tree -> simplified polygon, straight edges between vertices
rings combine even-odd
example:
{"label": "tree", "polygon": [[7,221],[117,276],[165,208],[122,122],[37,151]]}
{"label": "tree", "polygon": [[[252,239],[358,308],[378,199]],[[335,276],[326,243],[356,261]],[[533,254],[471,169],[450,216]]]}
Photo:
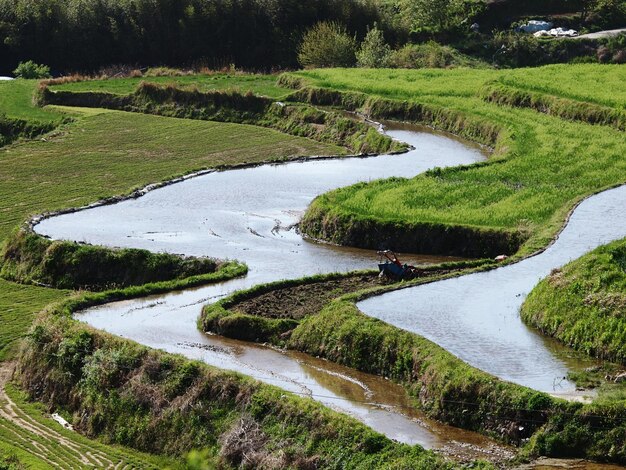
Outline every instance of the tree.
{"label": "tree", "polygon": [[300,45],[298,52],[298,60],[301,65],[305,67],[349,67],[355,64],[355,56],[356,42],[354,38],[349,35],[344,27],[334,22],[319,22],[306,32]]}
{"label": "tree", "polygon": [[473,18],[477,16],[485,7],[485,2],[478,0],[400,0],[400,10],[411,28],[415,30],[423,29],[435,32],[443,32],[453,30],[463,24],[466,24],[468,28]]}
{"label": "tree", "polygon": [[31,79],[51,78],[49,66],[35,63],[31,60],[24,62],[20,62],[17,67],[12,73],[18,78]]}
{"label": "tree", "polygon": [[385,42],[383,32],[377,28],[376,23],[373,28],[369,29],[356,55],[357,59],[357,64],[359,67],[376,68],[386,67],[388,65],[391,49],[389,45]]}

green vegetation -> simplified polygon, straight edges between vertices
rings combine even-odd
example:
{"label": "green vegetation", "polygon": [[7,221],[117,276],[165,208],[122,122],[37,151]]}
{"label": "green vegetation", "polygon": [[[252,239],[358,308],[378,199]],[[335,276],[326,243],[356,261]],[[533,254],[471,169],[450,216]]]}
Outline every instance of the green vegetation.
{"label": "green vegetation", "polygon": [[177,75],[158,75],[149,69],[143,76],[122,78],[94,79],[80,76],[63,78],[45,81],[53,91],[96,92],[105,92],[123,95],[133,93],[142,81],[148,81],[155,84],[168,85],[172,84],[182,88],[187,87],[193,87],[200,91],[229,90],[238,91],[243,94],[248,92],[278,100],[284,99],[288,91],[276,85],[276,75],[265,75],[238,73],[217,73]]}
{"label": "green vegetation", "polygon": [[299,47],[298,54],[298,61],[302,66],[311,68],[328,67],[349,67],[355,64],[356,60],[355,54],[356,50],[356,42],[354,38],[349,35],[344,27],[337,23],[333,22],[319,22],[306,32]]}
{"label": "green vegetation", "polygon": [[[342,277],[338,274],[272,283],[237,292],[217,303],[205,307],[201,321],[203,329],[231,336],[270,342],[278,346],[296,350],[366,372],[390,378],[399,383],[414,397],[418,406],[432,416],[454,425],[491,434],[523,446],[523,454],[538,455],[583,457],[620,462],[626,461],[626,447],[619,445],[626,433],[626,424],[622,419],[626,404],[620,395],[610,396],[612,390],[608,388],[602,399],[591,404],[568,403],[517,385],[502,381],[470,366],[428,340],[366,316],[359,312],[354,302],[365,296],[395,287],[386,286],[354,292],[332,300],[328,297],[318,309],[309,311],[305,316],[275,318],[263,312],[241,311],[241,305],[255,298],[266,303],[268,293],[274,293],[275,298],[285,299],[289,310],[289,290],[297,286],[312,286]],[[440,267],[435,266],[417,282],[428,282],[451,274],[442,274]],[[288,320],[291,324],[281,331]]]}
{"label": "green vegetation", "polygon": [[[589,126],[591,110],[609,108],[619,118],[625,106],[622,94],[581,88],[591,83],[595,67],[618,84],[623,70],[580,65],[576,77],[565,74],[566,92],[551,91],[540,70],[309,71],[284,76],[282,85],[309,85],[288,98],[361,109],[375,117],[390,117],[430,123],[495,147],[492,161],[462,169],[435,170],[412,180],[397,179],[355,186],[320,198],[310,216],[349,239],[350,229],[379,227],[400,232],[416,220],[420,229],[446,233],[448,246],[489,246],[526,253],[546,245],[573,204],[586,194],[623,181],[625,144],[622,133],[605,125]],[[350,467],[445,466],[433,454],[416,447],[398,445],[347,418],[270,387],[97,332],[70,319],[71,312],[90,305],[188,286],[239,274],[246,268],[232,264],[212,274],[71,297],[69,292],[14,284],[0,279],[0,314],[8,326],[0,334],[0,358],[9,357],[36,311],[52,300],[66,300],[39,317],[20,357],[20,379],[31,395],[70,418],[79,430],[110,442],[180,457],[193,448],[205,450],[192,457],[224,464],[276,462],[280,465],[331,467],[339,462]],[[71,113],[73,119],[43,141],[14,145],[0,151],[0,163],[11,172],[0,176],[0,240],[9,237],[14,227],[35,213],[78,206],[200,168],[275,160],[308,153],[340,153],[341,148],[256,127],[203,121],[218,116],[224,120],[282,122],[295,134],[305,134],[305,123],[343,132],[329,140],[356,148],[381,148],[385,142],[369,142],[366,133],[329,113],[298,104],[274,105],[279,89],[269,91],[270,100],[243,93],[210,91],[227,87],[205,85],[204,91],[181,87],[144,84],[132,95],[135,78],[116,81],[86,81],[51,85],[57,92],[43,91],[44,97],[66,104],[100,105],[201,119],[192,120],[107,110],[54,108],[50,113]],[[623,389],[612,390],[593,404],[566,403],[528,389],[500,381],[469,366],[429,341],[360,314],[354,304],[357,294],[330,302],[301,318],[266,318],[229,311],[228,300],[207,308],[204,319],[227,334],[286,346],[402,382],[424,410],[449,423],[498,435],[516,443],[529,438],[525,451],[532,455],[579,456],[624,463],[626,459]],[[61,278],[67,267],[45,262],[58,248],[61,261],[93,259],[109,262],[110,250],[45,241],[31,235],[17,233],[6,241],[4,274],[17,279],[71,286],[109,287],[128,280]],[[141,261],[150,264],[158,257],[177,278],[194,273],[168,264],[173,260],[151,255]],[[584,122],[571,122],[542,113],[559,110],[558,115]],[[568,114],[572,103],[581,106],[575,114]],[[346,213],[332,212],[339,202]],[[122,254],[124,258],[140,255],[135,251]],[[266,88],[261,79],[250,86]],[[247,139],[236,138],[245,130]]]}
{"label": "green vegetation", "polygon": [[484,68],[488,67],[488,63],[461,53],[450,46],[441,45],[433,41],[420,44],[408,44],[390,53],[388,63],[390,67],[403,69],[424,68],[440,68],[463,67]]}
{"label": "green vegetation", "polygon": [[354,420],[306,399],[295,397],[279,389],[244,378],[234,373],[219,371],[200,362],[160,352],[93,330],[68,317],[73,306],[67,303],[43,315],[34,326],[20,358],[20,381],[31,394],[51,406],[73,416],[74,426],[89,435],[102,437],[108,442],[130,446],[149,452],[180,456],[192,449],[207,449],[209,455],[216,455],[222,464],[237,466],[243,462],[255,466],[271,461],[279,467],[313,465],[317,468],[334,468],[338,461],[349,468],[398,467],[450,468],[442,459],[418,447],[395,443]]}
{"label": "green vegetation", "polygon": [[50,73],[50,69],[48,66],[41,64],[36,64],[31,60],[24,62],[20,62],[17,67],[13,72],[16,78],[27,79],[42,79],[51,77]]}
{"label": "green vegetation", "polygon": [[[316,199],[305,216],[303,228],[313,236],[329,238],[336,242],[351,241],[363,232],[362,227],[408,227],[429,230],[437,227],[444,238],[439,241],[446,250],[455,243],[445,243],[445,235],[462,229],[476,232],[476,243],[483,239],[481,232],[499,232],[507,239],[511,237],[524,242],[521,253],[529,253],[546,245],[561,225],[568,211],[580,199],[595,192],[624,182],[626,142],[621,132],[608,127],[568,121],[536,112],[530,109],[505,107],[480,99],[481,91],[490,80],[511,74],[519,83],[526,75],[535,86],[542,81],[538,77],[553,72],[559,72],[559,81],[568,84],[568,97],[576,90],[574,83],[592,100],[603,100],[608,90],[593,88],[593,71],[610,76],[613,82],[625,78],[626,69],[612,66],[606,70],[597,65],[578,65],[503,72],[485,70],[407,71],[373,70],[320,70],[294,73],[308,84],[332,89],[309,92],[309,100],[323,102],[326,98],[339,99],[333,89],[348,94],[342,100],[349,103],[354,90],[369,94],[352,100],[373,117],[390,117],[423,122],[424,109],[447,108],[451,113],[438,113],[439,120],[429,119],[437,125],[471,137],[467,129],[471,123],[480,123],[484,127],[490,124],[494,129],[483,142],[495,146],[496,154],[489,162],[464,168],[437,169],[409,180],[392,179],[357,185],[331,192]],[[626,101],[619,92],[613,98],[623,105]],[[393,246],[397,249],[412,249],[412,246]]]}
{"label": "green vegetation", "polygon": [[43,104],[55,104],[116,109],[193,119],[242,123],[274,128],[283,132],[345,147],[358,154],[387,152],[404,150],[406,145],[395,141],[389,137],[381,134],[374,128],[366,123],[346,117],[339,113],[321,110],[305,105],[290,105],[248,93],[243,95],[233,90],[201,92],[195,89],[182,89],[172,85],[164,86],[142,82],[134,93],[127,95],[120,95],[103,92],[85,92],[77,93],[66,91],[51,92],[47,87],[42,88],[39,93],[39,101]]}
{"label": "green vegetation", "polygon": [[568,264],[561,269],[556,270],[533,289],[522,307],[522,316],[523,320],[572,347],[595,357],[626,364],[626,239],[601,247]]}

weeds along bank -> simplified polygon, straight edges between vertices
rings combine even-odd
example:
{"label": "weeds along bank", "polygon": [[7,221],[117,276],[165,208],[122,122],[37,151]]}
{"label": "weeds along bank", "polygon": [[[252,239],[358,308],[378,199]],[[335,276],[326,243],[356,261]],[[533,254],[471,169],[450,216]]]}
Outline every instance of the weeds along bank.
{"label": "weeds along bank", "polygon": [[[495,154],[488,162],[467,167],[436,169],[411,179],[382,180],[339,189],[318,197],[310,206],[300,227],[308,235],[337,243],[372,248],[384,243],[397,250],[490,257],[495,254],[527,254],[545,246],[561,226],[569,210],[581,199],[600,190],[624,183],[626,142],[622,131],[626,98],[621,88],[607,101],[608,90],[587,91],[595,86],[594,70],[616,83],[626,78],[626,69],[618,66],[567,66],[523,70],[536,82],[549,83],[551,74],[558,73],[565,86],[567,98],[555,96],[542,97],[538,105],[534,99],[544,93],[532,91],[530,100],[510,99],[516,107],[505,106],[485,90],[490,81],[502,77],[524,82],[522,71],[501,72],[473,71],[317,70],[289,74],[283,82],[302,89],[294,96],[318,104],[334,104],[361,110],[373,117],[425,122],[495,147]],[[588,98],[579,103],[577,90]],[[497,93],[505,93],[509,88],[500,87]],[[591,125],[596,122],[609,125]]]}
{"label": "weeds along bank", "polygon": [[553,336],[568,345],[595,357],[626,364],[626,240],[621,240],[601,247],[553,272],[532,290],[522,308],[522,318],[545,334]]}
{"label": "weeds along bank", "polygon": [[335,468],[339,465],[345,468],[449,468],[453,466],[419,447],[395,443],[351,418],[332,411],[310,400],[299,398],[281,390],[232,373],[217,370],[199,362],[153,350],[94,330],[70,318],[71,312],[97,300],[88,295],[75,298],[42,314],[33,327],[20,354],[18,379],[30,395],[51,407],[72,415],[75,427],[87,435],[153,453],[181,456],[193,449],[202,449],[213,463],[221,463],[227,467],[245,465],[259,467]]}
{"label": "weeds along bank", "polygon": [[168,85],[162,85],[141,82],[134,93],[123,95],[106,92],[85,92],[59,91],[53,92],[45,86],[39,91],[39,99],[42,105],[51,104],[114,109],[183,118],[258,125],[273,128],[292,135],[311,138],[317,141],[339,145],[346,147],[352,152],[361,154],[403,151],[407,146],[381,134],[373,127],[346,117],[334,112],[323,111],[310,106],[286,104],[250,93],[242,94],[236,91],[211,91],[205,92]]}

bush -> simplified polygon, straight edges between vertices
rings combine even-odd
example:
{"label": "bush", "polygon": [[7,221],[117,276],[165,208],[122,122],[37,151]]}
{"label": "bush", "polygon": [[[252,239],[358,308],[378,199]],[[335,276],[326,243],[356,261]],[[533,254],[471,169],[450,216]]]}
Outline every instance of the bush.
{"label": "bush", "polygon": [[18,78],[29,79],[42,79],[51,77],[50,70],[48,66],[41,64],[37,64],[32,61],[33,60],[29,60],[25,62],[20,62],[17,67],[12,73]]}
{"label": "bush", "polygon": [[383,32],[375,26],[369,30],[361,45],[359,50],[356,55],[357,59],[357,64],[359,67],[376,68],[386,67],[388,65],[391,51],[389,45],[385,42]]}
{"label": "bush", "polygon": [[487,66],[476,59],[463,55],[452,47],[441,45],[433,41],[422,44],[408,44],[398,50],[392,52],[389,58],[389,65],[396,68],[444,68],[458,66]]}
{"label": "bush", "polygon": [[345,27],[335,22],[319,22],[306,33],[299,48],[298,55],[298,60],[302,66],[315,68],[326,67],[346,67],[353,66],[356,60],[355,53],[355,39],[347,34]]}

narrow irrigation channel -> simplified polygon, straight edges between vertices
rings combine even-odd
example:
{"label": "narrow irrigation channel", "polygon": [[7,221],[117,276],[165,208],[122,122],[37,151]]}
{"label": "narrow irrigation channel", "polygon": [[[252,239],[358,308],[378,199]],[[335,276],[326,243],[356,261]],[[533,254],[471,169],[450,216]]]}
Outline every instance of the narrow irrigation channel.
{"label": "narrow irrigation channel", "polygon": [[[481,149],[422,128],[400,127],[386,130],[392,137],[409,143],[416,149],[404,154],[362,158],[327,159],[288,163],[210,173],[150,192],[140,198],[45,219],[34,228],[37,232],[55,239],[66,239],[110,246],[143,248],[192,255],[236,259],[249,264],[248,276],[219,284],[157,296],[102,305],[77,314],[77,318],[95,327],[149,346],[184,355],[224,369],[234,370],[295,393],[311,397],[335,409],[349,414],[396,440],[440,450],[457,459],[468,460],[479,458],[506,459],[512,455],[512,451],[478,434],[447,426],[429,419],[411,407],[404,389],[387,380],[294,352],[283,352],[262,346],[204,334],[197,329],[197,321],[202,305],[215,301],[235,291],[262,283],[320,273],[347,271],[373,267],[377,257],[371,251],[321,245],[304,241],[293,227],[316,194],[358,182],[394,176],[411,177],[430,168],[474,163],[486,159]],[[423,264],[451,260],[443,257],[414,256],[407,261]]]}
{"label": "narrow irrigation channel", "polygon": [[553,270],[597,247],[626,236],[626,218],[623,213],[626,206],[626,185],[599,193],[583,201],[575,210],[557,240],[542,253],[519,262],[490,271],[482,272],[388,293],[358,303],[359,309],[366,314],[428,338],[470,364],[503,379],[566,398],[588,394],[588,391],[577,392],[574,384],[565,378],[568,371],[580,369],[595,363],[571,357],[568,349],[526,327],[520,318],[519,310],[524,300],[533,287]]}

